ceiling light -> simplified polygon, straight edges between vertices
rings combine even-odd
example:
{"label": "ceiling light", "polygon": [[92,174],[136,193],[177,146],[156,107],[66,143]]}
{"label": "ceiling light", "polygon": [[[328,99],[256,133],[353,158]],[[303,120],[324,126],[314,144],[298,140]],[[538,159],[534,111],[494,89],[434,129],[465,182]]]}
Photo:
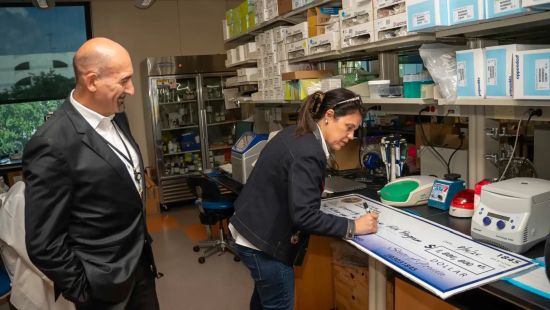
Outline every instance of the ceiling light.
{"label": "ceiling light", "polygon": [[148,8],[152,5],[155,0],[134,0],[134,4],[137,8],[144,9]]}
{"label": "ceiling light", "polygon": [[35,7],[42,9],[46,9],[51,8],[55,6],[55,1],[53,0],[32,0],[33,3]]}

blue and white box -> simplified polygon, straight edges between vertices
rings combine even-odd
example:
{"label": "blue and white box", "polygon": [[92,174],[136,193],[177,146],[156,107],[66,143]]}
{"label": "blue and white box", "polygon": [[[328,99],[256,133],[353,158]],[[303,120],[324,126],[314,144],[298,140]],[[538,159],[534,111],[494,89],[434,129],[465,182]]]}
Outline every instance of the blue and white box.
{"label": "blue and white box", "polygon": [[466,98],[485,98],[485,81],[484,58],[484,50],[481,48],[461,51],[456,51],[457,79],[457,97]]}
{"label": "blue and white box", "polygon": [[538,49],[540,50],[519,51],[514,54],[513,63],[513,90],[514,88],[513,97],[515,99],[550,99],[550,49]]}
{"label": "blue and white box", "polygon": [[485,0],[486,6],[486,19],[490,19],[502,17],[512,15],[520,14],[529,12],[531,10],[522,7],[522,0]]}
{"label": "blue and white box", "polygon": [[512,61],[514,52],[521,51],[538,49],[550,47],[543,45],[528,45],[513,44],[509,45],[495,46],[485,48],[485,66],[486,88],[486,98],[492,98],[511,97],[513,94]]}
{"label": "blue and white box", "polygon": [[550,10],[550,0],[524,0],[522,1],[522,5],[524,8],[533,7],[539,9],[541,9]]}
{"label": "blue and white box", "polygon": [[408,31],[412,32],[429,29],[435,29],[442,26],[448,26],[450,23],[449,4],[449,0],[406,0],[407,14],[408,22],[407,20]]}
{"label": "blue and white box", "polygon": [[466,23],[474,22],[485,19],[484,0],[453,0],[449,2],[450,25],[454,25]]}

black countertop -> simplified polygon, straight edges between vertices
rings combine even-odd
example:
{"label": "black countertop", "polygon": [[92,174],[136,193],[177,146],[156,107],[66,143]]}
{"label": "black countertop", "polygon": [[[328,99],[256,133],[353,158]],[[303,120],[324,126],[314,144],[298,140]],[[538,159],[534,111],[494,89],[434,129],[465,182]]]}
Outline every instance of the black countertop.
{"label": "black countertop", "polygon": [[[550,309],[550,300],[524,290],[505,281],[500,280],[472,290],[480,290],[495,296],[508,302],[513,306],[530,309]],[[423,205],[401,209],[415,215],[422,217],[470,236],[471,218],[458,218],[449,216],[448,211],[441,210]],[[470,297],[471,290],[451,297],[448,301],[462,308],[471,308],[477,301],[472,299],[473,296],[480,296],[473,293]],[[237,193],[242,189],[243,185],[224,174],[221,174],[213,176],[209,176],[212,180],[234,192]],[[379,201],[379,197],[377,191],[383,186],[380,184],[367,184],[367,188],[361,190],[341,194],[356,193]],[[530,258],[534,258],[543,256],[544,250],[544,242],[541,242],[522,255]],[[463,301],[467,299],[470,306],[464,306]]]}

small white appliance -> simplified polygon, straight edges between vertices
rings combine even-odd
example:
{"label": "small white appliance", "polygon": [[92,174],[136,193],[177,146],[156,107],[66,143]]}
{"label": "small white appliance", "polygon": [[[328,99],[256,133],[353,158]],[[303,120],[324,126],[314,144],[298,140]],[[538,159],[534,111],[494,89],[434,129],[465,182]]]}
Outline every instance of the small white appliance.
{"label": "small white appliance", "polygon": [[482,188],[479,206],[475,209],[471,227],[471,235],[474,239],[497,246],[516,253],[523,253],[540,241],[544,240],[550,231],[550,181],[536,178],[514,178],[486,185]]}
{"label": "small white appliance", "polygon": [[397,179],[396,180],[385,185],[378,193],[380,195],[380,199],[383,203],[391,206],[400,207],[416,206],[419,205],[426,204],[436,178],[431,176],[418,175],[416,176],[408,176]]}

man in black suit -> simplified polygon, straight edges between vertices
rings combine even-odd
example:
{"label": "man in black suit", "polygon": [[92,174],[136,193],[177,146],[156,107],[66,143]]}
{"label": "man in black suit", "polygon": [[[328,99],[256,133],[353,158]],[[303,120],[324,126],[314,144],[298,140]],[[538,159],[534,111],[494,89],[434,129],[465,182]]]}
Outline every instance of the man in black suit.
{"label": "man in black suit", "polygon": [[144,201],[143,165],[138,146],[132,137],[124,109],[124,98],[135,93],[132,81],[133,69],[129,54],[120,44],[105,38],[94,38],[84,43],[75,54],[73,62],[76,80],[76,86],[64,103],[55,113],[34,135],[25,148],[23,158],[23,169],[27,187],[25,193],[26,205],[25,216],[26,244],[30,259],[39,269],[53,281],[56,295],[61,294],[76,305],[77,309],[159,309],[154,280],[157,275],[145,220]]}

